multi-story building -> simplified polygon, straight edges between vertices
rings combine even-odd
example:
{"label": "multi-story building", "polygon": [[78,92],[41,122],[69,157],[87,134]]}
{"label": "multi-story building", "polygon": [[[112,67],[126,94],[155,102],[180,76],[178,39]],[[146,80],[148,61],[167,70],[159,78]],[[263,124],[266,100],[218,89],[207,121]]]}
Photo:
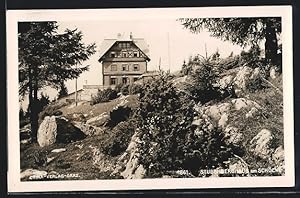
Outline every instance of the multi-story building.
{"label": "multi-story building", "polygon": [[149,60],[150,62],[148,45],[146,43],[144,39],[138,38],[133,38],[131,34],[129,39],[123,39],[119,37],[118,39],[105,39],[101,45],[99,62],[102,63],[103,87],[113,87],[118,84],[123,84],[132,83],[137,80],[143,74],[147,72],[147,64]]}

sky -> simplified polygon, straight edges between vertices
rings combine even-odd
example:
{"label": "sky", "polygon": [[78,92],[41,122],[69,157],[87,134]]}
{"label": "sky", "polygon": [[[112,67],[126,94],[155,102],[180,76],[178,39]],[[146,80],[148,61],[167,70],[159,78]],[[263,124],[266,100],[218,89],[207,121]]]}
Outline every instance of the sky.
{"label": "sky", "polygon": [[[127,36],[132,32],[133,37],[140,38],[144,38],[149,46],[151,60],[148,64],[148,70],[158,70],[159,59],[161,59],[161,67],[164,71],[170,69],[171,72],[180,70],[184,60],[187,61],[190,56],[198,54],[205,55],[205,45],[206,45],[208,55],[213,54],[217,49],[222,57],[227,57],[232,51],[235,55],[241,52],[242,48],[227,41],[222,41],[219,39],[211,37],[208,32],[202,32],[198,34],[194,34],[183,27],[178,20],[171,18],[166,18],[164,19],[159,19],[127,20],[129,19],[119,20],[79,21],[75,22],[69,21],[58,21],[59,28],[59,32],[63,31],[67,28],[72,29],[76,28],[82,32],[83,36],[83,41],[85,44],[96,43],[96,53],[93,55],[86,61],[81,64],[84,66],[89,64],[90,70],[83,73],[78,79],[78,89],[81,89],[84,84],[100,85],[102,82],[102,75],[101,71],[102,65],[98,62],[99,56],[99,47],[104,39],[113,38],[117,38],[117,34],[120,33]],[[75,81],[73,80],[66,83],[69,93],[73,92],[75,89]]]}

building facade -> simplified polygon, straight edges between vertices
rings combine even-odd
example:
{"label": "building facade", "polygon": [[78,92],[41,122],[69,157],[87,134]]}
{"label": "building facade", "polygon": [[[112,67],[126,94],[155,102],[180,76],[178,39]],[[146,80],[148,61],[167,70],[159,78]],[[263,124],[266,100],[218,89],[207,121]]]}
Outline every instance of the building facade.
{"label": "building facade", "polygon": [[149,50],[147,45],[143,39],[134,39],[130,34],[130,38],[126,40],[122,39],[105,39],[102,44],[102,50],[100,50],[100,55],[99,62],[102,63],[103,85],[105,87],[112,87],[112,88],[118,84],[127,84],[132,83],[138,80],[140,76],[147,72],[147,64],[150,59],[148,54]]}

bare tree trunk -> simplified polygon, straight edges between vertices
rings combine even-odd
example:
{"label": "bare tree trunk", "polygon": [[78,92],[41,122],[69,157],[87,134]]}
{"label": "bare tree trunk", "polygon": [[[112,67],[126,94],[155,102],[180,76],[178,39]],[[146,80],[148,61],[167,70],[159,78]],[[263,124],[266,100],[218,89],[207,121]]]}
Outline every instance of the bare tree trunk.
{"label": "bare tree trunk", "polygon": [[38,101],[37,95],[38,91],[37,76],[37,72],[34,68],[32,73],[32,69],[30,66],[29,71],[29,102],[30,116],[31,130],[31,134],[32,142],[37,142],[38,121],[38,113],[37,109]]}
{"label": "bare tree trunk", "polygon": [[276,31],[273,23],[271,20],[267,19],[266,22],[266,33],[265,50],[265,57],[267,62],[273,65],[277,65],[278,61],[278,56],[277,52],[278,48],[278,43],[276,35]]}

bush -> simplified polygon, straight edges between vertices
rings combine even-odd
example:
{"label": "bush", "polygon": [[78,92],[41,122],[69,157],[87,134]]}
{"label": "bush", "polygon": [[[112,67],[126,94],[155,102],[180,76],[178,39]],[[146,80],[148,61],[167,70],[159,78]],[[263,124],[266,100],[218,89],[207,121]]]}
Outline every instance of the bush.
{"label": "bush", "polygon": [[130,92],[130,94],[138,94],[142,92],[142,85],[138,84],[131,84],[129,88]]}
{"label": "bush", "polygon": [[191,132],[191,124],[194,116],[193,109],[193,105],[192,101],[186,99],[184,95],[176,92],[175,88],[165,75],[162,75],[161,78],[151,82],[144,87],[142,92],[139,97],[140,101],[140,106],[137,111],[138,124],[140,133],[138,137],[142,140],[139,146],[141,154],[140,157],[140,161],[145,167],[149,167],[148,174],[147,172],[148,177],[154,177],[161,176],[162,173],[168,170],[174,170],[180,168],[182,164],[183,154],[181,148],[181,146],[185,144],[185,138],[187,134]]}
{"label": "bush", "polygon": [[214,129],[210,131],[206,130],[199,136],[192,134],[188,134],[191,136],[187,140],[186,144],[183,147],[184,156],[183,163],[183,168],[190,171],[194,176],[199,176],[199,169],[212,169],[220,167],[226,168],[223,162],[228,160],[231,157],[234,150],[234,146],[226,143],[226,139],[224,134],[220,128],[215,127]]}
{"label": "bush", "polygon": [[194,70],[192,71],[190,75],[191,79],[190,83],[186,85],[186,89],[192,99],[203,104],[211,100],[217,99],[221,99],[221,95],[217,87],[214,87],[214,84],[216,84],[218,77],[218,70],[219,68],[215,66],[213,62],[209,59],[201,58],[203,59],[198,58],[196,62],[192,63],[196,65]]}
{"label": "bush", "polygon": [[259,47],[260,46],[254,46],[250,48],[248,52],[242,51],[240,57],[240,59],[241,65],[246,64],[250,67],[255,68],[259,65],[258,64],[262,62],[261,58],[260,60],[260,55],[261,51]]}
{"label": "bush", "polygon": [[120,91],[122,95],[128,95],[129,93],[129,84],[125,84],[121,87]]}
{"label": "bush", "polygon": [[197,177],[199,173],[199,169],[206,168],[212,168],[215,166],[224,166],[223,161],[227,160],[231,155],[231,147],[225,143],[225,138],[221,130],[217,128],[210,132],[206,131],[200,136],[195,135],[196,127],[192,123],[194,119],[194,102],[181,92],[177,92],[172,84],[166,76],[161,76],[161,78],[152,82],[144,87],[143,91],[140,95],[140,106],[137,111],[137,126],[139,126],[139,137],[141,141],[139,145],[140,153],[140,163],[147,167],[147,177],[160,177],[170,171],[182,170],[182,169],[190,171]]}
{"label": "bush", "polygon": [[123,84],[117,84],[114,89],[117,93],[120,93],[121,91],[121,87],[122,89]]}
{"label": "bush", "polygon": [[99,89],[96,95],[97,96],[92,96],[91,106],[92,105],[93,105],[104,102],[107,102],[116,98],[117,98],[117,91],[114,90],[110,88],[106,88],[108,89],[101,90]]}
{"label": "bush", "polygon": [[105,141],[102,147],[103,149],[103,153],[108,154],[106,155],[116,156],[126,151],[127,148],[132,136],[134,133],[136,129],[136,125],[135,121],[132,119],[126,122],[121,122],[115,127],[111,131],[109,136]]}

